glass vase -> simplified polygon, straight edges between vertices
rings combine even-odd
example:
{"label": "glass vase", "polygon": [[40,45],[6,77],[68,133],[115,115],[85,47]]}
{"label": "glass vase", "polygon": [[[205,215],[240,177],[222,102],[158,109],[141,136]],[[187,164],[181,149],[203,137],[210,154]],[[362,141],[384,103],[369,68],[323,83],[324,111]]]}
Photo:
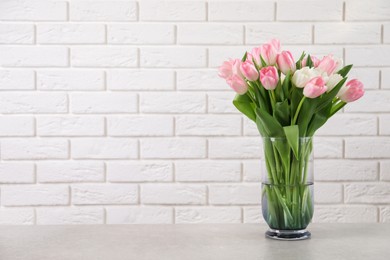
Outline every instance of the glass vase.
{"label": "glass vase", "polygon": [[[313,200],[313,146],[311,137],[299,138],[298,145],[291,146],[286,138],[281,138],[263,137],[264,156],[263,159],[262,198],[262,214],[270,229],[265,233],[268,238],[283,240],[298,240],[310,238],[311,234],[306,229],[312,218],[314,209]],[[298,147],[294,150],[290,147]]]}

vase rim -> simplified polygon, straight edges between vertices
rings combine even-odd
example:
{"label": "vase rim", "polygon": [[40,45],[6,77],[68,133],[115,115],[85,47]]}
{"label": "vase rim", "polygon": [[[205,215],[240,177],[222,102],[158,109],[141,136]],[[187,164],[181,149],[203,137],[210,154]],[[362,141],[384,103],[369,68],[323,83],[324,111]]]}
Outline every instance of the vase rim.
{"label": "vase rim", "polygon": [[[273,141],[280,141],[287,140],[287,138],[285,137],[274,137],[262,136],[262,139],[265,139]],[[313,137],[299,137],[299,140],[305,141],[309,141],[313,139]]]}

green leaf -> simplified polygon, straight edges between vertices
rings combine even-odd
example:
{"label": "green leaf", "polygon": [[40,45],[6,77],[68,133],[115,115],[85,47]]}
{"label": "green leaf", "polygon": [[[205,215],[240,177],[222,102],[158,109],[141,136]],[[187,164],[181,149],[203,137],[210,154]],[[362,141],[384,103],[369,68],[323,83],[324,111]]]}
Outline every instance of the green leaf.
{"label": "green leaf", "polygon": [[248,93],[241,95],[237,94],[234,99],[233,102],[234,106],[241,112],[247,116],[247,117],[253,121],[257,120],[256,119],[256,114],[255,114],[252,101],[248,95]]}
{"label": "green leaf", "polygon": [[[256,116],[257,114],[256,122],[260,131],[262,127],[264,133],[265,131],[265,136],[272,137],[283,137],[284,135],[283,129],[279,122],[277,120],[264,110],[257,108],[256,109]],[[261,128],[259,128],[259,123],[261,127]]]}
{"label": "green leaf", "polygon": [[353,66],[351,63],[350,65],[348,65],[343,68],[336,73],[340,75],[343,77],[347,77],[346,76],[349,72]]}
{"label": "green leaf", "polygon": [[303,51],[300,57],[296,63],[296,66],[297,70],[301,69],[302,67],[302,63],[301,63],[302,61],[306,55],[305,51],[304,53]]}
{"label": "green leaf", "polygon": [[262,67],[267,67],[267,64],[261,55],[260,54],[261,64],[262,62]]}
{"label": "green leaf", "polygon": [[286,76],[283,82],[282,87],[283,92],[285,97],[288,99],[290,99],[290,86],[291,72],[289,71]]}
{"label": "green leaf", "polygon": [[247,53],[246,51],[242,59],[242,62],[246,61],[247,57]]}
{"label": "green leaf", "polygon": [[299,127],[296,125],[290,125],[292,126],[287,126],[283,127],[284,132],[286,136],[288,144],[289,144],[296,158],[298,159],[299,153]]}
{"label": "green leaf", "polygon": [[290,112],[289,108],[288,101],[286,98],[283,102],[277,102],[275,105],[275,110],[274,108],[273,114],[274,118],[276,118],[282,126],[285,126],[290,124]]}
{"label": "green leaf", "polygon": [[330,113],[332,106],[331,102],[330,104],[321,110],[314,114],[314,115],[308,127],[307,134],[307,136],[313,136],[316,131],[327,122],[328,118],[330,117]]}
{"label": "green leaf", "polygon": [[307,66],[310,68],[314,67],[313,66],[313,62],[310,55],[308,55],[306,63],[306,67]]}

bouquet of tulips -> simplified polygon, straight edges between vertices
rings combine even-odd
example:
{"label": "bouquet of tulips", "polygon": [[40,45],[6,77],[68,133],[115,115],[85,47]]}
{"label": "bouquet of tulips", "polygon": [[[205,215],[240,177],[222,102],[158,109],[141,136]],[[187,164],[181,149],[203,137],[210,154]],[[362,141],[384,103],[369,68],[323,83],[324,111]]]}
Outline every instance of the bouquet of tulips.
{"label": "bouquet of tulips", "polygon": [[[307,187],[307,169],[308,159],[312,149],[311,138],[320,127],[331,117],[348,103],[356,100],[363,96],[364,92],[362,83],[355,79],[347,81],[347,75],[353,65],[343,66],[342,60],[331,55],[326,56],[321,59],[304,53],[295,61],[290,51],[281,51],[279,40],[273,40],[245,54],[242,59],[232,59],[223,63],[219,70],[219,76],[225,79],[227,83],[237,94],[233,101],[234,106],[250,119],[255,122],[260,133],[264,138],[264,147],[265,161],[268,174],[267,182],[272,185],[264,190],[268,198],[268,214],[265,218],[270,226],[279,229],[290,229],[305,228],[310,221],[313,213]],[[279,138],[280,142],[272,142],[265,138]],[[299,141],[305,138],[310,138],[308,142]],[[291,188],[282,188],[283,185]]]}

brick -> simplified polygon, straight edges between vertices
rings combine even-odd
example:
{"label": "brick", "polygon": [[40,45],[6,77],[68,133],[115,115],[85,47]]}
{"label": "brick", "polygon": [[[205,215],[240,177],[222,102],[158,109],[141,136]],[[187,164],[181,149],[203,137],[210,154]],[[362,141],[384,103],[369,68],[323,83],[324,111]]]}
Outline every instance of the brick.
{"label": "brick", "polygon": [[243,116],[243,126],[244,136],[259,136],[260,134],[258,129],[256,123],[247,117],[245,116]]}
{"label": "brick", "polygon": [[8,208],[9,209],[1,209],[0,212],[0,225],[33,225],[34,223],[35,216],[34,215],[34,209],[30,208],[16,208],[12,209]]}
{"label": "brick", "polygon": [[101,24],[39,24],[37,27],[37,42],[43,44],[84,44],[105,43],[105,26]]}
{"label": "brick", "polygon": [[390,46],[383,45],[381,46],[373,46],[345,47],[345,56],[346,64],[353,64],[357,67],[374,66],[378,66],[379,63],[382,66],[390,66]]}
{"label": "brick", "polygon": [[235,94],[232,90],[231,92],[221,93],[207,93],[208,111],[210,113],[224,113],[222,114],[228,113],[228,114],[232,113],[239,114],[239,112],[233,104],[232,102],[235,96]]}
{"label": "brick", "polygon": [[314,139],[314,147],[313,149],[315,158],[342,158],[343,154],[343,142],[341,138],[330,138],[318,137]]}
{"label": "brick", "polygon": [[41,206],[45,205],[49,206],[60,205],[67,205],[69,202],[69,187],[65,185],[20,185],[16,186],[6,186],[2,187],[1,196],[2,206]]}
{"label": "brick", "polygon": [[175,162],[175,180],[181,182],[229,182],[240,181],[241,177],[241,166],[239,162],[229,161],[179,161]]}
{"label": "brick", "polygon": [[206,97],[204,93],[195,93],[171,92],[167,93],[161,92],[155,92],[153,93],[146,93],[141,94],[140,99],[140,111],[143,113],[163,113],[167,114],[174,113],[204,113],[206,110]]}
{"label": "brick", "polygon": [[67,95],[63,93],[43,93],[35,92],[37,93],[28,92],[24,93],[10,92],[2,92],[0,95],[0,112],[5,114],[24,113],[67,113]]}
{"label": "brick", "polygon": [[184,116],[176,116],[176,135],[183,136],[201,135],[210,136],[233,136],[241,134],[241,116],[231,115],[188,115]]}
{"label": "brick", "polygon": [[59,208],[44,208],[40,207],[42,208],[37,208],[36,215],[37,213],[37,225],[67,225],[82,224],[80,225],[89,224],[104,224],[104,212],[103,208],[89,207],[75,207],[67,208],[63,207]]}
{"label": "brick", "polygon": [[[240,2],[228,1],[212,1],[208,3],[208,7],[209,11],[208,18],[209,21],[273,21],[274,17],[274,8],[275,4],[269,0],[269,2],[263,1],[259,2],[255,1]],[[265,12],[261,12],[261,16],[256,10],[268,10]]]}
{"label": "brick", "polygon": [[181,205],[194,205],[205,204],[206,200],[206,185],[184,184],[145,184],[141,186],[141,204],[151,204],[168,205],[172,204]]}
{"label": "brick", "polygon": [[153,90],[173,90],[175,86],[175,76],[173,71],[161,70],[113,70],[107,72],[107,85],[108,89],[115,90],[140,90],[144,91]]}
{"label": "brick", "polygon": [[102,1],[98,2],[94,1],[83,1],[79,2],[72,2],[70,5],[70,19],[74,21],[135,21],[137,18],[137,6],[135,1],[120,1],[106,2]]}
{"label": "brick", "polygon": [[0,14],[0,20],[27,21],[65,21],[67,18],[67,3],[64,1],[36,1],[32,2],[27,0],[15,1],[7,0],[2,2],[1,6],[2,10]]}
{"label": "brick", "polygon": [[241,209],[238,207],[185,207],[181,208],[176,208],[175,213],[175,223],[182,224],[189,224],[210,223],[218,224],[223,223],[241,223]]}
{"label": "brick", "polygon": [[302,1],[298,1],[290,2],[286,1],[282,1],[277,3],[277,10],[276,19],[280,21],[341,21],[343,14],[343,3],[340,1],[328,1],[324,2]]}
{"label": "brick", "polygon": [[72,150],[72,157],[80,159],[124,159],[137,158],[138,150],[138,145],[136,140],[120,138],[87,138],[83,139],[74,139],[71,144]]}
{"label": "brick", "polygon": [[206,154],[206,140],[199,138],[155,138],[151,139],[141,139],[141,158],[158,158],[163,159],[186,158],[205,158]]}
{"label": "brick", "polygon": [[254,207],[244,207],[243,210],[243,223],[249,224],[248,223],[256,224],[263,223],[265,224],[265,221],[262,215],[262,211],[261,207],[257,207],[253,206]]}
{"label": "brick", "polygon": [[314,201],[315,203],[324,204],[334,204],[341,203],[343,199],[343,189],[342,184],[328,183],[320,183],[316,182],[314,186]]}
{"label": "brick", "polygon": [[390,207],[380,207],[380,222],[385,223],[389,223],[390,221]]}
{"label": "brick", "polygon": [[350,203],[371,203],[369,204],[390,203],[390,183],[352,183],[350,184],[345,184],[345,202]]}
{"label": "brick", "polygon": [[349,104],[345,107],[345,111],[348,112],[361,112],[365,113],[370,112],[385,112],[389,111],[390,107],[390,92],[382,91],[366,91],[363,97],[357,101],[354,102]]}
{"label": "brick", "polygon": [[209,140],[209,158],[240,158],[244,159],[255,158],[260,158],[263,152],[261,143],[259,138],[246,138],[248,137],[243,138],[217,138]]}
{"label": "brick", "polygon": [[21,162],[14,163],[10,163],[2,162],[0,165],[0,183],[33,183],[35,179],[34,170],[34,164],[30,163],[19,163]]}
{"label": "brick", "polygon": [[[252,49],[247,46],[219,46],[217,47],[209,47],[208,49],[209,63],[209,67],[215,68],[221,66],[223,62],[229,59],[230,58],[242,58],[246,51],[250,51]],[[223,83],[223,79],[219,79],[222,81]],[[228,88],[228,85],[225,86]],[[261,43],[256,43],[259,44]]]}
{"label": "brick", "polygon": [[113,24],[108,26],[108,43],[113,44],[175,44],[175,28],[173,25],[165,24]]}
{"label": "brick", "polygon": [[81,90],[85,91],[96,90],[104,90],[104,71],[86,70],[41,70],[37,72],[37,88],[41,90],[63,90],[70,91],[74,90],[77,91]]}
{"label": "brick", "polygon": [[35,79],[34,73],[33,71],[25,70],[0,70],[0,89],[3,90],[31,90],[35,88],[34,77]]}
{"label": "brick", "polygon": [[158,116],[139,115],[135,116],[123,116],[119,117],[117,116],[107,117],[107,129],[108,135],[113,136],[172,136],[174,127],[173,124],[173,117],[169,116]]}
{"label": "brick", "polygon": [[7,47],[3,46],[4,47],[0,47],[0,65],[6,67],[65,67],[69,65],[68,56],[68,48],[60,46],[52,47],[53,46],[48,47],[36,46],[32,47],[8,46]]}
{"label": "brick", "polygon": [[215,70],[196,70],[190,69],[192,70],[181,70],[177,72],[177,88],[180,90],[191,90],[195,91],[200,90],[228,90],[229,88],[225,81],[218,77],[217,78],[218,72]]}
{"label": "brick", "polygon": [[77,93],[71,94],[71,109],[73,113],[81,114],[98,113],[133,113],[137,111],[137,96],[135,93],[113,92],[103,92],[99,93]]}
{"label": "brick", "polygon": [[141,67],[150,68],[193,68],[206,67],[207,63],[206,48],[194,47],[186,47],[176,46],[174,47],[145,47],[141,48],[140,57],[140,61]]}
{"label": "brick", "polygon": [[39,162],[37,165],[37,178],[38,182],[43,183],[50,183],[73,182],[99,182],[104,181],[104,166],[103,162],[89,161],[67,161],[65,162]]}
{"label": "brick", "polygon": [[64,159],[68,158],[68,141],[63,139],[4,139],[1,143],[1,153],[2,159],[17,159],[22,160],[27,159],[32,160],[55,159]]}
{"label": "brick", "polygon": [[362,115],[348,114],[338,113],[328,120],[324,126],[317,130],[317,135],[324,136],[338,136],[342,135],[346,136],[359,135],[377,135],[377,117],[370,115]]}
{"label": "brick", "polygon": [[143,206],[139,207],[106,207],[107,220],[107,224],[173,224],[173,210],[168,207],[146,207]]}
{"label": "brick", "polygon": [[351,79],[358,79],[363,83],[364,87],[364,89],[379,89],[379,69],[377,68],[353,68],[348,74],[348,78]]}
{"label": "brick", "polygon": [[177,40],[179,44],[217,44],[230,45],[243,44],[244,29],[242,25],[234,24],[179,24],[177,28]]}
{"label": "brick", "polygon": [[248,161],[244,161],[243,164],[243,180],[246,182],[261,182],[262,178],[262,175],[264,166],[262,164],[265,162],[258,160],[252,160]]}
{"label": "brick", "polygon": [[378,163],[374,161],[356,160],[351,160],[344,159],[340,160],[315,160],[314,165],[314,175],[316,181],[373,181],[377,180],[378,176]]}
{"label": "brick", "polygon": [[[326,44],[375,44],[375,43],[379,44],[381,40],[381,25],[379,24],[348,23],[321,23],[315,25],[315,43]],[[296,12],[289,12],[292,13]]]}
{"label": "brick", "polygon": [[390,115],[380,115],[379,118],[379,134],[382,135],[390,135]]}
{"label": "brick", "polygon": [[92,205],[115,204],[133,204],[137,203],[138,199],[138,189],[136,185],[130,184],[76,184],[72,186],[72,203],[75,205]]}
{"label": "brick", "polygon": [[315,207],[314,213],[313,222],[318,223],[372,223],[377,222],[377,208],[373,206],[364,206],[346,205],[338,206],[324,205],[320,205]]}
{"label": "brick", "polygon": [[157,181],[161,182],[172,181],[173,177],[173,170],[172,163],[168,162],[147,162],[138,161],[134,162],[107,162],[107,180],[111,182],[157,182]]}
{"label": "brick", "polygon": [[380,85],[382,89],[390,89],[390,69],[383,68],[382,70],[381,68],[381,81]]}
{"label": "brick", "polygon": [[383,39],[384,43],[390,43],[390,23],[386,23],[388,24],[384,24],[383,35],[384,33]]}
{"label": "brick", "polygon": [[379,137],[375,138],[347,138],[345,141],[345,157],[348,158],[390,158],[390,139],[385,137]]}
{"label": "brick", "polygon": [[285,44],[310,44],[312,40],[312,29],[311,24],[303,23],[265,23],[260,25],[256,24],[251,24],[246,26],[246,44],[255,44],[259,45],[267,42],[271,39],[276,38]]}
{"label": "brick", "polygon": [[256,205],[260,204],[261,200],[261,186],[258,184],[236,184],[232,185],[209,185],[209,203],[213,205]]}
{"label": "brick", "polygon": [[389,14],[390,12],[390,6],[389,2],[385,1],[378,0],[374,0],[370,1],[367,0],[363,1],[358,2],[354,1],[350,1],[346,2],[346,8],[345,19],[348,21],[354,21],[385,20],[390,20]]}
{"label": "brick", "polygon": [[0,43],[3,44],[33,44],[34,42],[34,25],[28,24],[0,24]]}
{"label": "brick", "polygon": [[37,119],[37,134],[40,136],[102,136],[104,133],[104,117],[82,116],[60,116],[62,117],[54,116],[44,116]]}
{"label": "brick", "polygon": [[381,161],[380,164],[380,180],[386,181],[390,181],[390,161]]}
{"label": "brick", "polygon": [[0,117],[0,136],[33,136],[35,132],[34,129],[34,118],[32,117],[27,117],[21,116],[23,117],[7,116],[4,116]]}
{"label": "brick", "polygon": [[71,50],[71,63],[73,67],[121,67],[125,68],[130,67],[137,67],[137,62],[138,52],[136,48],[128,47],[98,46],[100,47],[73,47]]}
{"label": "brick", "polygon": [[145,1],[139,2],[140,8],[140,12],[139,16],[141,21],[202,21],[206,20],[206,6],[205,2],[201,1]]}

